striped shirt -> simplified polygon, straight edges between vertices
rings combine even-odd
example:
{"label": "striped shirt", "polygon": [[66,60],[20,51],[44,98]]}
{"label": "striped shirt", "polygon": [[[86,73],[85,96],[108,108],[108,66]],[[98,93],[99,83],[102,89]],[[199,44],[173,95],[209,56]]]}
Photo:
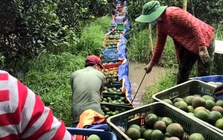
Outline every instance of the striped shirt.
{"label": "striped shirt", "polygon": [[[208,47],[210,44],[214,36],[214,33],[215,29],[211,26],[200,20],[192,15],[188,12],[180,8],[176,7],[168,7],[161,16],[162,21],[158,22],[157,27],[157,38],[156,45],[152,59],[153,63],[158,63],[159,60],[163,51],[167,36],[167,35],[171,37],[174,40],[178,42],[188,50],[193,53],[198,54],[198,50],[199,46],[203,46]],[[178,51],[176,46],[175,44],[176,54],[178,57]]]}
{"label": "striped shirt", "polygon": [[28,140],[32,139],[35,140],[70,140],[75,139],[71,135],[66,129],[64,123],[53,116],[51,109],[45,106],[39,97],[17,79],[9,74],[5,71],[0,70],[0,140],[21,140],[19,139]]}

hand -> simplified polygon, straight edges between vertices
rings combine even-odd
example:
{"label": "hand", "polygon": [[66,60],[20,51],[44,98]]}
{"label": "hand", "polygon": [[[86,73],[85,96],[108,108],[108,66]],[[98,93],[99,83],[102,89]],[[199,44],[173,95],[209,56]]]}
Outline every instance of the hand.
{"label": "hand", "polygon": [[144,69],[145,70],[147,74],[151,72],[152,69],[155,64],[155,63],[151,61]]}
{"label": "hand", "polygon": [[223,95],[223,84],[221,84],[221,85],[216,87],[214,93],[215,96]]}
{"label": "hand", "polygon": [[203,46],[200,46],[199,49],[199,55],[202,62],[203,63],[209,62],[210,61],[210,57],[208,51],[207,52],[207,47]]}

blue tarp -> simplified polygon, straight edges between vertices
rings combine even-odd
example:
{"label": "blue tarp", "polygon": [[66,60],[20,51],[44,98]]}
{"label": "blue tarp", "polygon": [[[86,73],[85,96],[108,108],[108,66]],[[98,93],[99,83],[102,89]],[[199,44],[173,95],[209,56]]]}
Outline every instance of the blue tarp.
{"label": "blue tarp", "polygon": [[129,63],[127,60],[126,62],[118,67],[118,78],[119,82],[124,76],[129,76]]}
{"label": "blue tarp", "polygon": [[122,77],[124,78],[122,79],[125,79],[124,82],[125,80],[124,87],[128,92],[127,95],[126,95],[129,100],[132,101],[132,92],[131,88],[132,90],[130,80],[128,76],[127,75]]}
{"label": "blue tarp", "polygon": [[125,45],[121,45],[121,47],[119,44],[118,51],[119,49],[118,56],[122,59],[123,59],[127,58],[127,54],[126,47]]}

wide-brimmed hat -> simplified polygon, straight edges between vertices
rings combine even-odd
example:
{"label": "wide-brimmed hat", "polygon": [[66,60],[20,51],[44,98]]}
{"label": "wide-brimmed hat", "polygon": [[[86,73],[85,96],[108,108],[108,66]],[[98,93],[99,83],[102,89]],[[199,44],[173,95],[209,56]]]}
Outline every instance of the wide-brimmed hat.
{"label": "wide-brimmed hat", "polygon": [[148,23],[153,21],[157,19],[165,10],[168,7],[166,6],[160,6],[160,5],[159,1],[151,1],[143,5],[142,12],[142,13],[139,17],[135,19],[135,21],[144,23]]}
{"label": "wide-brimmed hat", "polygon": [[97,64],[98,65],[103,69],[105,68],[102,66],[101,60],[99,56],[91,55],[87,57],[85,62],[88,66],[89,64],[93,65]]}

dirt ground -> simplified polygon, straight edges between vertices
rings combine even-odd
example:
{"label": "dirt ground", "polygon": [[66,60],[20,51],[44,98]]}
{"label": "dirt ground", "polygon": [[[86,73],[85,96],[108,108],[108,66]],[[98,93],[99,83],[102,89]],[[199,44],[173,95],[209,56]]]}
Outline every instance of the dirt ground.
{"label": "dirt ground", "polygon": [[[158,75],[162,75],[165,74],[165,69],[161,68],[163,67],[158,67],[154,66],[151,72],[152,73],[147,74],[144,79],[133,103],[136,107],[139,107],[143,105],[142,100],[143,94],[144,96],[144,91],[145,87],[151,85],[155,84],[158,78],[157,77]],[[132,91],[132,96],[133,98],[145,73],[144,66],[145,68],[146,64],[136,63],[130,62],[129,65],[129,78],[131,83]]]}

